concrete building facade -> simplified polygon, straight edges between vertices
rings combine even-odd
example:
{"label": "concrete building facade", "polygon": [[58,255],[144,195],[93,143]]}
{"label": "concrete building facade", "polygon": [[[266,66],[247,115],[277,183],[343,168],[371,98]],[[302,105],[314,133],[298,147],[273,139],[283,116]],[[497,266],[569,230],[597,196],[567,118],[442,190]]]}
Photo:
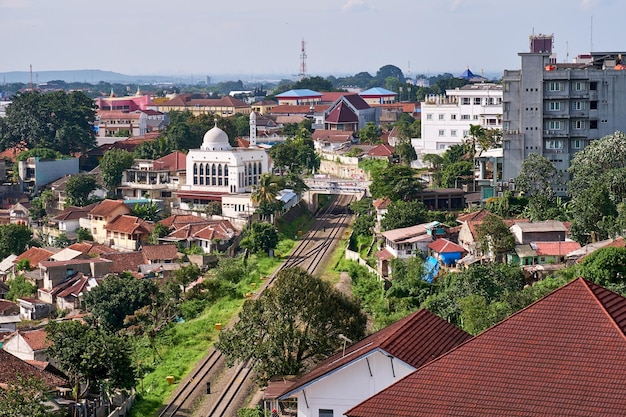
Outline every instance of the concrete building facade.
{"label": "concrete building facade", "polygon": [[532,152],[549,158],[563,178],[554,187],[558,195],[566,194],[567,170],[574,155],[594,140],[618,131],[626,131],[626,101],[618,99],[626,94],[626,67],[621,59],[625,52],[596,52],[578,56],[570,63],[558,63],[556,57],[552,52],[553,35],[532,35],[530,39],[530,51],[519,53],[521,60],[521,70],[505,70],[503,77],[503,146],[504,150],[503,179],[511,183],[519,174],[522,163]]}

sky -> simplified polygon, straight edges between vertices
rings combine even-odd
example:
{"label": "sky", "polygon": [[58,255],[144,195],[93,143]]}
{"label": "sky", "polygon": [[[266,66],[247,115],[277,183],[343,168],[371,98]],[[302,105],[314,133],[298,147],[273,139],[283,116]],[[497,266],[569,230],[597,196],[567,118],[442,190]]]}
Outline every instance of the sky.
{"label": "sky", "polygon": [[530,34],[553,34],[559,61],[592,51],[626,51],[626,41],[619,31],[626,13],[626,0],[276,0],[262,1],[240,0],[221,1],[183,0],[0,0],[0,72],[25,71],[32,65],[33,71],[99,69],[130,75],[216,76],[220,74],[241,74],[245,82],[268,74],[287,74],[295,76],[300,72],[301,41],[305,40],[307,76],[349,75],[364,71],[374,75],[380,67],[389,64],[399,67],[406,75],[451,73],[458,76],[468,67],[476,74],[500,73],[505,69],[518,69],[521,64],[517,52],[528,52]]}

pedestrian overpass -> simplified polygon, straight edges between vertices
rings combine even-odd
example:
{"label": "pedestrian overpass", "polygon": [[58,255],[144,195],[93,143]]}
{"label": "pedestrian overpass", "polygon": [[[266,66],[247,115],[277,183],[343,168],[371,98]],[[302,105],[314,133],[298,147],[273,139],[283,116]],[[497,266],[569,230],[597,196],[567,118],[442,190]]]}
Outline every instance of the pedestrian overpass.
{"label": "pedestrian overpass", "polygon": [[358,200],[369,195],[369,189],[370,181],[330,178],[325,179],[315,178],[313,179],[305,179],[305,183],[309,188],[303,195],[302,199],[307,203],[307,207],[314,213],[319,207],[318,198],[319,194],[334,195],[354,195]]}

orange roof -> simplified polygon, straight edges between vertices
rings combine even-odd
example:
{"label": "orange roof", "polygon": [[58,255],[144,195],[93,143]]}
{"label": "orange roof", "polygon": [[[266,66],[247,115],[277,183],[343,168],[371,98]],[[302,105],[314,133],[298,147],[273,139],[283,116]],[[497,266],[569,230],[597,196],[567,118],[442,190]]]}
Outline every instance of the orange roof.
{"label": "orange roof", "polygon": [[0,349],[0,387],[5,387],[9,384],[16,384],[18,375],[33,377],[32,376],[44,381],[44,382],[48,388],[53,389],[60,387],[67,386],[67,381],[50,372],[38,369],[37,367],[19,358],[4,350]]}
{"label": "orange roof", "polygon": [[401,416],[406,417],[437,416],[610,416],[623,415],[626,403],[626,298],[588,281],[578,278],[445,354],[440,356],[389,387],[344,413],[348,417]]}
{"label": "orange roof", "polygon": [[141,250],[149,261],[155,260],[173,260],[178,258],[178,247],[173,244],[162,244],[158,245],[142,245]]}
{"label": "orange roof", "polygon": [[564,256],[573,251],[581,248],[581,246],[578,242],[572,241],[559,241],[555,242],[532,242],[530,247],[534,246],[538,256]]}
{"label": "orange roof", "polygon": [[137,272],[139,269],[139,265],[146,264],[147,262],[146,258],[143,252],[139,251],[132,252],[123,252],[102,254],[101,257],[108,260],[112,261],[113,265],[111,271],[113,273],[119,273],[128,271],[133,272]]}
{"label": "orange roof", "polygon": [[105,253],[114,253],[118,251],[109,247],[105,245],[87,241],[81,241],[83,242],[78,242],[71,245],[68,248],[90,255],[99,255]]}
{"label": "orange roof", "polygon": [[52,344],[46,340],[46,333],[44,329],[36,329],[38,330],[22,331],[18,332],[33,351],[37,351],[45,349]]}
{"label": "orange roof", "polygon": [[441,238],[429,244],[428,243],[428,248],[438,253],[455,253],[459,252],[461,253],[465,252],[465,249],[459,245],[448,240],[443,238]]}
{"label": "orange roof", "polygon": [[180,151],[175,151],[154,161],[155,162],[155,168],[160,169],[174,171],[180,171],[186,169],[186,154]]}
{"label": "orange roof", "polygon": [[368,155],[371,156],[388,157],[393,155],[395,151],[394,147],[388,144],[379,144],[368,152]]}
{"label": "orange roof", "polygon": [[141,235],[151,233],[153,226],[142,219],[138,217],[129,215],[120,215],[105,225],[105,229],[111,231],[119,232],[129,234],[139,234]]}
{"label": "orange roof", "polygon": [[275,398],[287,398],[315,381],[367,356],[373,351],[380,350],[391,356],[400,360],[414,368],[418,368],[437,357],[472,337],[471,335],[444,320],[427,310],[419,310],[350,346],[323,361],[312,370],[292,383]]}
{"label": "orange roof", "polygon": [[[97,216],[103,216],[110,215],[113,211],[122,206],[124,206],[123,200],[115,200],[105,199],[89,212],[89,214]],[[130,208],[126,207],[127,213],[131,212]]]}
{"label": "orange roof", "polygon": [[172,226],[177,227],[188,224],[193,223],[202,223],[207,222],[207,219],[198,216],[190,215],[172,215],[168,217],[159,221],[159,223],[164,225],[168,228]]}
{"label": "orange roof", "polygon": [[386,198],[381,198],[374,200],[372,204],[377,210],[381,210],[386,209],[388,208],[392,201],[389,197],[384,197]]}

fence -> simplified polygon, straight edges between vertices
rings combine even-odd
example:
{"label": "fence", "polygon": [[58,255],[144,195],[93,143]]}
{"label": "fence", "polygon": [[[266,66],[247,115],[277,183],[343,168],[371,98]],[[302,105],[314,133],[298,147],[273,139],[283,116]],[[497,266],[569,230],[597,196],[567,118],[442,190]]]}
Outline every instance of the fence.
{"label": "fence", "polygon": [[134,403],[135,396],[134,394],[127,398],[109,414],[108,417],[122,417],[126,416],[129,411]]}
{"label": "fence", "polygon": [[365,267],[369,272],[379,276],[378,271],[367,264],[366,260],[365,260],[361,258],[359,253],[346,248],[345,253],[345,258],[349,260],[356,261],[361,265]]}

